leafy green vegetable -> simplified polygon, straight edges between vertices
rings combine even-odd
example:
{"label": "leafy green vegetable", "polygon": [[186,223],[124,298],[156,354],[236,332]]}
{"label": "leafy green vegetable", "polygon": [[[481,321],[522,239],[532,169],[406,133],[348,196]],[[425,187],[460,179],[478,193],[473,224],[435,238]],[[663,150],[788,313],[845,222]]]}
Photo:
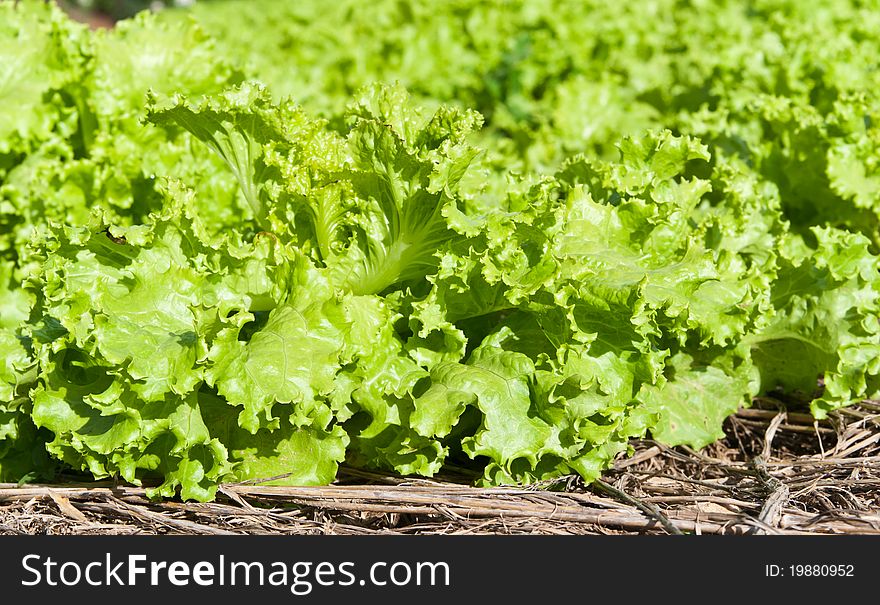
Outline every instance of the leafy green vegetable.
{"label": "leafy green vegetable", "polygon": [[229,0],[137,17],[108,31],[90,32],[43,2],[0,3],[0,98],[16,99],[0,109],[0,481],[47,478],[60,468],[147,484],[155,496],[210,500],[223,481],[259,480],[277,484],[329,484],[343,463],[429,477],[454,464],[488,484],[535,482],[574,473],[593,481],[638,436],[700,448],[723,436],[723,419],[761,394],[780,390],[810,406],[816,417],[880,393],[880,177],[878,173],[878,13],[854,0],[824,0],[809,6],[787,0],[604,3],[458,0],[431,6],[412,0],[324,3]]}

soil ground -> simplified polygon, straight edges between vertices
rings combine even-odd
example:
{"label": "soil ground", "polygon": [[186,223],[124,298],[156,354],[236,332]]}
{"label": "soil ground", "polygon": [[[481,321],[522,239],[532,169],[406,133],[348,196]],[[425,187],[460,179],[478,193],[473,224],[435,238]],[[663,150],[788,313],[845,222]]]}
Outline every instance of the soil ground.
{"label": "soil ground", "polygon": [[245,484],[224,485],[214,503],[153,502],[146,498],[144,489],[108,483],[59,483],[53,486],[0,484],[0,534],[627,534],[656,533],[741,534],[880,534],[880,402],[867,401],[817,422],[806,413],[786,411],[781,402],[760,398],[752,408],[742,410],[726,422],[727,438],[699,452],[684,447],[670,448],[649,440],[634,442],[635,456],[620,459],[601,481],[587,486],[576,476],[525,488],[473,488],[462,475],[432,480],[404,478],[343,468],[337,483],[324,487],[269,487]]}

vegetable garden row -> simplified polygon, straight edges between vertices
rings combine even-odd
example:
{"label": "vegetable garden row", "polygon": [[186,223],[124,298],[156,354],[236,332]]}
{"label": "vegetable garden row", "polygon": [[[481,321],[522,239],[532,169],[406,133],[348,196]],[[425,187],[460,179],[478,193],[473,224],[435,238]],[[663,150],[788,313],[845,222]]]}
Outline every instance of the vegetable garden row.
{"label": "vegetable garden row", "polygon": [[34,0],[0,5],[0,481],[43,480],[71,471],[149,485],[148,495],[211,501],[220,482],[273,477],[272,484],[308,485],[332,483],[340,464],[425,477],[452,467],[474,472],[483,485],[522,484],[574,474],[592,482],[640,436],[700,449],[723,436],[722,421],[756,396],[773,392],[804,403],[817,418],[880,394],[880,65],[880,5],[854,0],[640,0],[628,3],[452,0],[198,2],[192,9],[140,15],[105,31],[90,31],[50,4]]}

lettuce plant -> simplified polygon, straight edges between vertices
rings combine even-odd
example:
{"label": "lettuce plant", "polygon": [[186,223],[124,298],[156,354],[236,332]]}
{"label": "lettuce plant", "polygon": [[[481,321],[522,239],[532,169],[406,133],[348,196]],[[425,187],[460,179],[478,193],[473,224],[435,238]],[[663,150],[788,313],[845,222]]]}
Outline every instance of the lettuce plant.
{"label": "lettuce plant", "polygon": [[227,29],[242,2],[201,3],[194,14],[141,15],[109,31],[89,32],[43,2],[0,4],[0,95],[17,101],[0,107],[0,473],[3,480],[45,478],[64,468],[148,485],[156,496],[210,500],[221,482],[258,479],[273,484],[322,484],[334,481],[341,463],[427,477],[453,466],[485,484],[528,483],[575,473],[592,481],[638,436],[701,448],[723,436],[722,421],[758,394],[779,391],[810,406],[816,417],[880,393],[876,52],[859,3],[831,2],[847,36],[823,37],[829,14],[789,2],[702,2],[705,14],[686,19],[668,7],[648,26],[640,1],[624,7],[563,2],[551,12],[540,2],[487,3],[463,0],[428,11],[420,2],[346,3],[320,16],[317,3],[262,3],[253,28]]}

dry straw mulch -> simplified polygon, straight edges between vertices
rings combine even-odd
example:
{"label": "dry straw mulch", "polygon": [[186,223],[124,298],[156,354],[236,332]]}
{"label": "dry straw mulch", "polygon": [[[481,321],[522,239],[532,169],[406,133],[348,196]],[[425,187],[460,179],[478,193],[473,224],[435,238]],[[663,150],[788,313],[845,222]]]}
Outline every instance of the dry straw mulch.
{"label": "dry straw mulch", "polygon": [[727,421],[726,439],[700,452],[644,441],[635,443],[636,455],[622,460],[599,482],[587,487],[576,477],[527,488],[476,489],[453,477],[442,481],[405,479],[344,468],[337,485],[296,488],[238,484],[223,486],[214,503],[151,502],[142,489],[105,483],[64,483],[51,486],[0,484],[0,534],[572,534],[675,533],[722,534],[880,534],[880,401],[840,411],[820,423],[803,413],[787,412],[779,402],[762,398]]}

